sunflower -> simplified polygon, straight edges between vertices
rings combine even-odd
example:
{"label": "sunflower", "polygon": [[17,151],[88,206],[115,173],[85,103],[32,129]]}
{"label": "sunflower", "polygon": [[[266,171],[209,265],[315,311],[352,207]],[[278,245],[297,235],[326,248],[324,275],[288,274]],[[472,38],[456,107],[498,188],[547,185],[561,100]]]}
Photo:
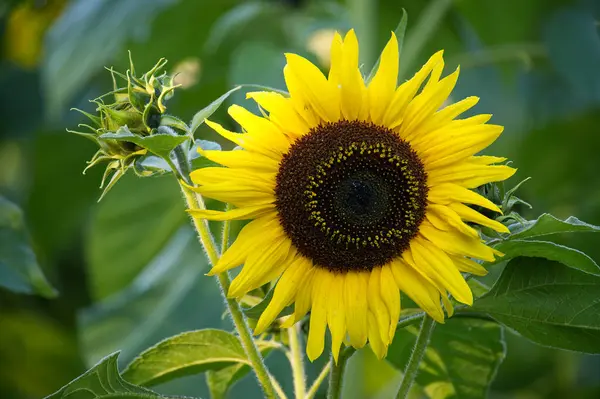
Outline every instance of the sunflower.
{"label": "sunflower", "polygon": [[264,116],[258,116],[235,104],[227,112],[245,131],[240,134],[225,130],[221,125],[206,121],[217,132],[243,149],[230,151],[201,151],[205,157],[225,167],[202,168],[191,173],[197,191],[204,196],[232,204],[237,208],[223,212],[206,210],[192,212],[196,218],[219,221],[252,219],[208,274],[216,274],[245,264],[230,286],[228,296],[238,298],[267,283],[277,281],[272,299],[258,321],[255,334],[263,333],[286,306],[294,304],[294,312],[283,325],[292,325],[311,311],[306,353],[312,361],[322,354],[327,326],[331,334],[333,357],[337,359],[342,342],[361,349],[368,341],[378,358],[383,358],[394,336],[401,309],[400,298],[401,291],[439,323],[454,312],[449,296],[462,303],[472,305],[473,295],[461,272],[482,276],[486,271],[476,260],[494,261],[496,252],[484,244],[474,223],[505,233],[507,227],[480,214],[465,203],[501,212],[495,204],[471,190],[483,184],[507,179],[516,171],[505,165],[493,165],[506,159],[474,155],[497,139],[504,127],[487,124],[492,115],[480,115],[456,119],[479,101],[474,96],[441,108],[456,84],[459,70],[442,78],[444,64],[442,51],[435,53],[411,79],[397,86],[399,59],[398,43],[394,33],[382,52],[378,69],[372,80],[366,83],[358,67],[358,41],[352,30],[343,38],[336,33],[331,47],[331,68],[327,77],[309,61],[295,54],[286,54],[287,64],[283,71],[290,97],[274,92],[253,92],[246,95],[258,104]]}

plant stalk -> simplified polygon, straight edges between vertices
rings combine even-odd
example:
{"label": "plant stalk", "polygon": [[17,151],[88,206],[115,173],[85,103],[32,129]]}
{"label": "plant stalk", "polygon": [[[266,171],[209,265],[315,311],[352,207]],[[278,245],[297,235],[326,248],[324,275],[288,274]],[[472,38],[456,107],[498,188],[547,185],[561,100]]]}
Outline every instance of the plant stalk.
{"label": "plant stalk", "polygon": [[[246,319],[238,303],[235,299],[226,297],[229,289],[231,282],[228,272],[223,272],[217,276],[221,291],[225,299],[228,310],[246,353],[267,399],[276,399],[275,390],[269,373],[265,365],[261,355],[254,341]],[[208,257],[210,262],[213,266],[217,263],[219,256],[212,234],[210,232],[207,221],[198,219],[192,217],[193,223]],[[191,190],[181,181],[180,186],[186,200],[189,209],[202,210],[206,209],[204,202],[201,196]]]}
{"label": "plant stalk", "polygon": [[350,357],[355,353],[355,349],[351,347],[348,347],[340,353],[337,365],[332,356],[331,360],[332,368],[329,377],[329,385],[327,395],[327,399],[339,399],[341,398],[343,383],[343,379],[347,363]]}
{"label": "plant stalk", "polygon": [[288,335],[290,350],[288,354],[288,358],[290,363],[293,374],[293,380],[295,396],[296,399],[304,399],[306,395],[305,372],[303,358],[303,354],[300,333],[300,324],[298,323],[288,329]]}
{"label": "plant stalk", "polygon": [[316,395],[318,391],[318,390],[325,379],[329,374],[332,366],[332,361],[330,360],[324,367],[318,376],[313,383],[305,397],[305,399],[313,399]]}
{"label": "plant stalk", "polygon": [[400,386],[396,398],[399,399],[404,399],[406,398],[415,379],[418,373],[420,364],[429,343],[433,331],[436,324],[434,320],[428,316],[423,319],[418,337],[409,360]]}

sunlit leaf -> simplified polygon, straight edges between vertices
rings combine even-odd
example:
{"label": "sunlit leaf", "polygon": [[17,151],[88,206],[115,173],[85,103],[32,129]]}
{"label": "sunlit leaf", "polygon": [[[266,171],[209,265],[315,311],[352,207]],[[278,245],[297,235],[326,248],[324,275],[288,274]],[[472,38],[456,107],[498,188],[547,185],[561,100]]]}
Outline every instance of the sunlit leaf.
{"label": "sunlit leaf", "polygon": [[532,238],[541,236],[561,233],[584,232],[600,232],[600,226],[597,226],[586,223],[573,216],[571,216],[565,220],[561,220],[549,214],[543,214],[535,220],[524,223],[516,223],[508,227],[511,231],[511,239],[517,239]]}
{"label": "sunlit leaf", "polygon": [[25,227],[24,216],[20,208],[0,195],[0,285],[14,292],[29,294],[37,294],[49,298],[55,297],[58,293],[48,282],[38,264],[36,256],[30,245],[28,235]]}
{"label": "sunlit leaf", "polygon": [[507,265],[500,278],[489,293],[476,301],[471,310],[477,312],[484,312],[503,324],[515,330],[527,338],[542,345],[591,353],[600,353],[600,303],[598,294],[600,290],[600,278],[566,267],[560,263],[540,258],[531,258],[521,257],[513,260]]}
{"label": "sunlit leaf", "polygon": [[600,276],[600,268],[594,260],[584,253],[575,249],[551,242],[530,240],[506,240],[493,247],[506,255],[498,259],[498,261],[506,261],[520,256],[531,257],[539,257],[551,260],[557,261],[569,267],[580,270],[584,272]]}
{"label": "sunlit leaf", "polygon": [[226,331],[213,329],[186,332],[166,339],[145,351],[132,361],[124,371],[123,375],[127,380],[137,384],[149,386],[186,376],[200,373],[210,370],[219,370],[233,363],[240,363],[249,364],[243,348],[238,338]]}
{"label": "sunlit leaf", "polygon": [[152,399],[168,398],[152,391],[132,384],[126,381],[120,376],[117,364],[118,356],[118,352],[106,357],[88,371],[69,383],[53,394],[44,399]]}

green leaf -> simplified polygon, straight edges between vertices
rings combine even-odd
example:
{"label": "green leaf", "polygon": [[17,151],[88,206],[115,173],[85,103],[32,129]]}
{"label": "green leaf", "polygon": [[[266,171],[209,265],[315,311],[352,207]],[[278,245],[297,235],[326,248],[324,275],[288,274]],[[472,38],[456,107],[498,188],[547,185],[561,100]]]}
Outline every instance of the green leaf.
{"label": "green leaf", "polygon": [[580,220],[573,216],[571,216],[564,220],[561,220],[549,214],[543,214],[535,220],[524,223],[516,223],[508,227],[511,231],[511,239],[516,239],[531,238],[541,236],[561,233],[584,232],[600,232],[600,226],[591,225]]}
{"label": "green leaf", "polygon": [[[250,366],[244,363],[238,363],[218,370],[209,370],[206,374],[207,385],[208,385],[212,399],[224,399],[228,390],[238,381],[248,374],[251,370]],[[274,348],[273,343],[266,341],[258,341],[257,346],[264,359]]]}
{"label": "green leaf", "polygon": [[208,329],[183,333],[166,339],[142,353],[128,365],[123,374],[126,379],[140,385],[154,385],[189,375],[197,374],[210,370],[219,370],[233,363],[239,363],[250,364],[238,338],[229,332],[215,329]]}
{"label": "green leaf", "polygon": [[[274,288],[272,288],[261,301],[257,304],[251,307],[242,307],[243,311],[247,317],[254,319],[259,319],[262,314],[272,300],[274,293]],[[280,313],[278,317],[288,316],[294,312],[294,306],[291,305],[284,308]]]}
{"label": "green leaf", "polygon": [[203,124],[205,120],[211,116],[225,101],[231,94],[240,89],[240,86],[236,86],[215,100],[207,106],[195,114],[190,124],[190,134],[193,136],[198,127]]}
{"label": "green leaf", "polygon": [[[502,327],[493,322],[471,318],[463,318],[455,317],[450,319],[444,324],[438,324],[435,329],[429,346],[420,367],[420,372],[417,376],[416,382],[423,387],[427,396],[433,399],[454,397],[479,399],[487,396],[488,389],[496,374],[498,368],[505,356],[505,348]],[[404,370],[415,342],[418,331],[418,326],[411,326],[398,331],[389,349],[387,360],[399,369]]]}
{"label": "green leaf", "polygon": [[171,129],[165,128],[160,130],[165,133],[159,133],[148,136],[140,136],[132,133],[126,126],[123,126],[114,133],[105,133],[100,136],[101,139],[111,139],[119,141],[131,142],[157,155],[164,159],[169,159],[171,151],[176,147],[189,139],[187,136],[167,133]]}
{"label": "green leaf", "polygon": [[69,383],[53,394],[46,397],[45,399],[110,399],[151,399],[168,398],[152,391],[132,384],[124,380],[119,373],[117,364],[119,352],[116,352],[106,357],[85,373]]}
{"label": "green leaf", "polygon": [[[408,19],[408,15],[405,9],[403,7],[402,12],[403,12],[402,17],[396,28],[394,32],[396,36],[398,43],[398,48],[400,57],[401,57],[405,34],[407,26]],[[372,80],[376,73],[378,69],[381,58],[381,54],[373,66],[366,80],[367,84]]]}
{"label": "green leaf", "polygon": [[594,275],[600,276],[600,268],[594,260],[584,253],[578,250],[554,243],[545,241],[523,240],[511,240],[503,241],[493,247],[506,255],[504,257],[498,258],[498,262],[505,261],[522,256],[529,257],[539,257],[551,260],[557,261],[569,267]]}
{"label": "green leaf", "polygon": [[25,227],[24,216],[20,208],[0,195],[0,285],[14,292],[29,294],[37,294],[49,298],[57,297],[57,292],[48,282],[38,264],[36,256],[30,245],[28,235]]}
{"label": "green leaf", "polygon": [[476,301],[470,310],[477,312],[485,312],[498,321],[529,339],[542,345],[590,353],[600,353],[600,278],[565,267],[559,263],[540,258],[531,258],[521,257],[513,260],[508,264],[497,282],[489,293]]}

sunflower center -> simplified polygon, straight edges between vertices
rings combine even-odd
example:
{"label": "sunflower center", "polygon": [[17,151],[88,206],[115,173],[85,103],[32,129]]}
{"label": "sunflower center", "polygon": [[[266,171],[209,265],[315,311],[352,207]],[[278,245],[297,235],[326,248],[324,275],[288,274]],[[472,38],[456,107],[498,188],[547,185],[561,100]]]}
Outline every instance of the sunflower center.
{"label": "sunflower center", "polygon": [[322,267],[334,272],[369,270],[385,264],[402,253],[409,245],[425,215],[427,195],[426,175],[421,161],[409,144],[389,129],[366,122],[342,120],[338,122],[319,125],[294,143],[280,163],[275,193],[276,205],[284,231],[301,254],[312,260],[315,266]]}

